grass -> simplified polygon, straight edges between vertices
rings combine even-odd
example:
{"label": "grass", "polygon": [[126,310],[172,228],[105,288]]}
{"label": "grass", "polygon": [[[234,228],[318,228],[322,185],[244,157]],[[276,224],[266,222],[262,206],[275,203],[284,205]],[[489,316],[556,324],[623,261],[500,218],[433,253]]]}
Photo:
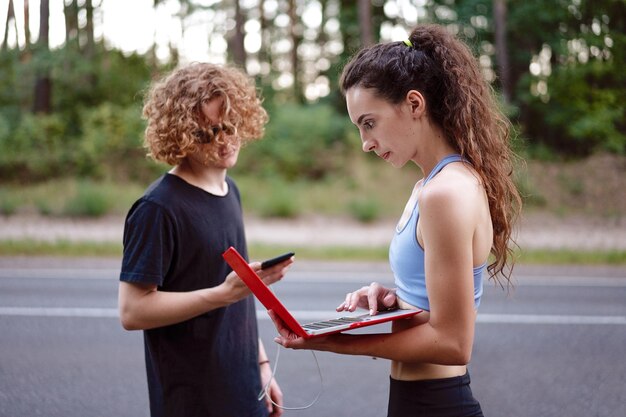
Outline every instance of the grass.
{"label": "grass", "polygon": [[567,265],[626,265],[626,251],[615,250],[599,251],[579,251],[567,249],[559,250],[534,250],[522,251],[518,253],[517,257],[519,264]]}
{"label": "grass", "polygon": [[0,188],[0,208],[9,203],[12,207],[11,214],[21,211],[29,211],[48,216],[65,216],[96,217],[108,214],[118,214],[125,213],[135,200],[143,193],[144,185],[127,183],[98,182],[89,180],[71,179],[55,179],[43,183],[33,184],[3,184]]}
{"label": "grass", "polygon": [[[346,159],[346,171],[351,175],[343,175],[316,181],[287,181],[283,179],[246,175],[243,168],[233,174],[241,191],[245,214],[261,217],[294,217],[312,214],[331,217],[349,215],[364,223],[377,219],[396,218],[400,215],[415,183],[420,177],[419,169],[410,164],[398,170],[369,156]],[[36,213],[47,216],[72,216],[95,217],[105,214],[124,215],[148,184],[100,182],[75,179],[57,179],[38,184],[0,184],[0,214],[9,215],[16,213]],[[121,257],[121,243],[77,242],[64,241],[54,242],[41,242],[29,240],[3,240],[0,235],[0,256],[24,255],[43,256],[98,256]],[[290,250],[296,251],[299,259],[362,261],[387,261],[387,248],[335,247],[284,247],[254,244],[249,247],[252,259],[262,259]],[[534,250],[518,252],[519,264],[626,265],[626,252],[616,250],[596,251],[548,250]],[[522,174],[516,179],[521,191],[526,197],[526,209],[538,208],[563,211],[564,216],[573,209],[569,206],[555,206],[547,200],[554,192],[544,192],[542,183]],[[561,176],[553,180],[559,187],[574,195],[589,192],[584,185]],[[621,206],[614,206],[615,213],[623,213]],[[596,199],[602,201],[607,198],[604,194]]]}
{"label": "grass", "polygon": [[[67,241],[45,242],[29,240],[9,240],[0,242],[0,256],[24,256],[93,257],[121,257],[122,249],[121,243],[107,242],[73,242]],[[258,260],[269,258],[288,251],[295,251],[298,260],[345,261],[371,261],[388,262],[388,250],[387,246],[375,247],[359,247],[339,246],[317,247],[300,247],[258,244],[250,244],[249,249],[250,258]],[[626,265],[626,251],[585,251],[563,250],[531,250],[518,252],[516,257],[519,264],[558,265]]]}
{"label": "grass", "polygon": [[[383,217],[394,217],[400,214],[414,184],[420,177],[418,168],[411,166],[399,170],[369,158],[360,158],[350,162],[352,175],[335,176],[316,181],[290,181],[277,177],[250,176],[238,171],[233,174],[242,194],[242,202],[245,212],[260,217],[292,218],[304,215],[315,214],[327,216],[348,215],[364,223]],[[55,179],[36,184],[0,184],[0,214],[9,215],[22,212],[35,213],[46,216],[97,217],[107,214],[123,215],[149,184],[128,183],[75,179]]]}
{"label": "grass", "polygon": [[24,240],[10,240],[0,241],[0,256],[47,256],[70,257],[121,257],[122,251],[122,247],[121,243],[104,242],[78,242],[61,240],[53,242],[45,242],[26,239]]}
{"label": "grass", "polygon": [[242,194],[242,203],[246,212],[261,217],[274,217],[291,218],[303,215],[315,214],[327,216],[343,216],[347,214],[359,221],[366,223],[380,218],[395,217],[400,215],[415,183],[420,177],[418,169],[412,165],[399,170],[379,162],[381,161],[360,160],[352,162],[351,176],[339,176],[316,181],[289,181],[282,179],[239,175],[235,177]]}

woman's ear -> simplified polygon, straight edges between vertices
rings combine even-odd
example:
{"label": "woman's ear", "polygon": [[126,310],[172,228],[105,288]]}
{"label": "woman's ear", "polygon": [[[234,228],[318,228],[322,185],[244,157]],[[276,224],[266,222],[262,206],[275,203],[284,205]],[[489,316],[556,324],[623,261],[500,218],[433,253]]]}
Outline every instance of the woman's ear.
{"label": "woman's ear", "polygon": [[424,115],[426,110],[426,105],[424,97],[419,91],[415,90],[409,90],[406,95],[406,102],[410,107],[411,114],[413,118],[418,118]]}

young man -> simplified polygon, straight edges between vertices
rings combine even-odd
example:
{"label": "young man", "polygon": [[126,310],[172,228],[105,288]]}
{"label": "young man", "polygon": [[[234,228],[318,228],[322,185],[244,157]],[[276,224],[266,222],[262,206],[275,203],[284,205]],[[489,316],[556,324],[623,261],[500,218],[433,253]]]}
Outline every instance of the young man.
{"label": "young man", "polygon": [[[229,268],[220,255],[231,245],[247,257],[239,191],[226,171],[236,164],[242,142],[261,138],[267,117],[251,80],[237,69],[208,64],[197,63],[178,69],[153,85],[147,95],[143,113],[147,121],[145,143],[151,157],[174,167],[155,181],[129,211],[124,228],[124,250],[119,289],[119,308],[123,327],[128,330],[144,330],[145,349],[151,412],[152,416],[207,416],[232,417],[280,415],[281,411],[266,398],[265,404],[258,400],[259,393],[272,376],[264,348],[258,337],[254,302],[247,288]],[[293,260],[289,260],[261,271],[259,262],[250,264],[269,285],[281,279]],[[282,402],[282,393],[273,379],[269,387],[270,398],[279,406]]]}

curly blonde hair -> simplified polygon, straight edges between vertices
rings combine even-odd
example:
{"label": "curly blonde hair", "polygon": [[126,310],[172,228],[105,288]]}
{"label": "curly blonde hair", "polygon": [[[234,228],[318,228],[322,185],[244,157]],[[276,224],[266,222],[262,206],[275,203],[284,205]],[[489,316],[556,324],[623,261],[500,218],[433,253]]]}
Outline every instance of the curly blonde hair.
{"label": "curly blonde hair", "polygon": [[[154,159],[174,166],[180,164],[187,155],[197,152],[203,144],[198,138],[198,132],[205,131],[202,113],[202,104],[217,98],[222,98],[222,125],[225,130],[235,134],[215,136],[211,144],[221,145],[235,141],[243,144],[261,138],[264,133],[264,127],[268,120],[267,114],[257,93],[253,80],[237,68],[206,63],[192,63],[173,72],[154,82],[145,96],[143,111],[143,116],[147,121],[144,139],[144,145],[149,151],[148,155]],[[217,158],[218,146],[210,146],[207,151],[209,158]]]}
{"label": "curly blonde hair", "polygon": [[429,118],[444,131],[449,144],[470,163],[479,175],[487,193],[494,233],[491,253],[495,259],[488,267],[491,277],[497,280],[500,274],[509,282],[512,268],[513,225],[521,210],[521,199],[512,177],[515,156],[510,147],[510,122],[499,109],[491,88],[481,74],[476,60],[467,46],[439,25],[420,25],[413,30],[409,37],[409,42],[393,42],[371,46],[360,51],[344,68],[340,82],[342,93],[355,86],[373,89],[377,95],[393,104],[401,103],[408,91],[414,89],[423,93],[428,103]]}

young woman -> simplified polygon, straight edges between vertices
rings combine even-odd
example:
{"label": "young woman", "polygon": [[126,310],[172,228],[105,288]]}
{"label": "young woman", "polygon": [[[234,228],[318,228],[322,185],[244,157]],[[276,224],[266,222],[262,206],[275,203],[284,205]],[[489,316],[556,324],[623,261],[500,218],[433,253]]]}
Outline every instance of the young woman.
{"label": "young woman", "polygon": [[350,119],[359,128],[364,152],[373,152],[398,169],[411,161],[423,171],[424,178],[415,185],[390,246],[389,259],[395,278],[395,288],[387,288],[375,283],[348,294],[337,311],[353,311],[358,307],[369,309],[371,314],[389,307],[425,310],[413,318],[394,322],[391,334],[348,335],[342,334],[305,340],[293,334],[272,314],[280,335],[275,341],[288,348],[322,350],[345,354],[374,356],[391,360],[390,390],[388,416],[482,416],[480,405],[472,395],[467,367],[471,357],[477,308],[481,298],[484,272],[495,278],[502,275],[508,281],[512,222],[520,207],[520,199],[511,178],[512,156],[508,143],[509,123],[500,112],[472,54],[466,46],[439,26],[423,25],[414,29],[408,40],[377,45],[363,49],[345,66],[340,83],[345,96]]}
{"label": "young woman", "polygon": [[[245,74],[233,68],[197,63],[178,69],[153,85],[147,96],[143,112],[147,122],[145,141],[151,157],[174,167],[155,181],[132,207],[127,215],[124,232],[124,249],[119,289],[119,308],[123,327],[129,330],[144,329],[151,416],[212,416],[227,417],[282,415],[279,408],[274,409],[268,397],[265,405],[258,400],[259,393],[271,378],[271,371],[264,348],[258,337],[254,300],[247,288],[230,269],[221,255],[230,245],[247,257],[239,191],[226,171],[236,164],[242,141],[261,138],[267,118],[253,83]],[[261,271],[259,262],[250,264],[268,284],[280,280],[293,260],[289,260]],[[282,392],[272,380],[268,393],[275,404],[282,405]]]}

